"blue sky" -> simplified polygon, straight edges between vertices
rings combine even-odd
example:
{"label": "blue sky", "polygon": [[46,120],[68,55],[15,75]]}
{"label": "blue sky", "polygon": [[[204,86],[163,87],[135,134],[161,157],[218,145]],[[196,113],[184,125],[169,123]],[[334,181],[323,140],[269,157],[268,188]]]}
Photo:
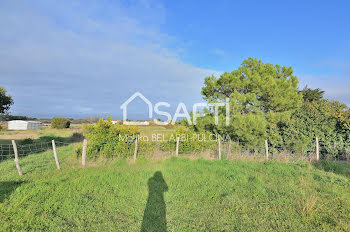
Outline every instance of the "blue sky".
{"label": "blue sky", "polygon": [[[115,118],[121,118],[122,112],[119,106],[138,90],[154,104],[161,101],[169,102],[171,106],[168,111],[173,115],[179,102],[183,102],[189,106],[195,102],[201,102],[200,90],[205,76],[218,75],[225,71],[229,72],[238,67],[243,60],[249,57],[255,57],[267,62],[293,67],[295,73],[299,78],[301,87],[307,84],[311,87],[324,89],[328,98],[335,99],[350,104],[350,13],[350,3],[346,1],[169,1],[144,0],[140,1],[114,1],[110,0],[90,1],[70,1],[66,0],[46,1],[22,1],[2,0],[0,4],[0,85],[5,87],[13,97],[15,102],[11,110],[12,114],[39,117],[65,116],[69,117],[104,116],[108,114]],[[144,118],[147,114],[147,107],[137,100],[130,108],[128,116],[132,119]]]}

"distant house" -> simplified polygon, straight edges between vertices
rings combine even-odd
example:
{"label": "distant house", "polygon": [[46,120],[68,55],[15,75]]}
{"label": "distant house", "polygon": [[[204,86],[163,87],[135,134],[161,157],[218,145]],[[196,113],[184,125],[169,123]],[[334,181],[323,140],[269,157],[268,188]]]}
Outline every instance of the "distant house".
{"label": "distant house", "polygon": [[41,122],[35,121],[28,121],[18,120],[8,121],[8,130],[32,130],[41,129],[42,125]]}
{"label": "distant house", "polygon": [[[112,124],[116,124],[120,122],[119,120],[111,120]],[[109,120],[104,120],[106,122]]]}

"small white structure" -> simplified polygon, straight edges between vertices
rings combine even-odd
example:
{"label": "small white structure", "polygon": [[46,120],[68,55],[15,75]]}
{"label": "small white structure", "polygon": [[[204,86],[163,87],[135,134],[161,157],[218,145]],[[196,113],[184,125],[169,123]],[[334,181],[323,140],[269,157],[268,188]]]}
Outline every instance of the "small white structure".
{"label": "small white structure", "polygon": [[18,120],[8,121],[8,130],[34,130],[41,129],[41,122],[35,121],[28,121]]}
{"label": "small white structure", "polygon": [[[119,120],[111,120],[111,121],[113,125],[119,123]],[[108,120],[104,120],[104,122],[108,122]],[[96,124],[95,122],[94,124]]]}
{"label": "small white structure", "polygon": [[116,124],[120,121],[117,120],[111,120],[112,124]]}

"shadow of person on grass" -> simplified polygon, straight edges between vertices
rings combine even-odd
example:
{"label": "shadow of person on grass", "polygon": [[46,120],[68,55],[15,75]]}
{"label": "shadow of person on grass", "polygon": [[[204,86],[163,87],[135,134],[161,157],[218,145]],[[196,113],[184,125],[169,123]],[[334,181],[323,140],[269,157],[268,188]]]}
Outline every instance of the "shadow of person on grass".
{"label": "shadow of person on grass", "polygon": [[167,231],[166,212],[166,207],[164,199],[164,193],[169,189],[165,181],[164,181],[162,173],[159,171],[155,172],[153,177],[148,180],[148,184],[149,194],[146,207],[144,213],[141,229],[141,232],[153,232],[151,231],[163,232]]}

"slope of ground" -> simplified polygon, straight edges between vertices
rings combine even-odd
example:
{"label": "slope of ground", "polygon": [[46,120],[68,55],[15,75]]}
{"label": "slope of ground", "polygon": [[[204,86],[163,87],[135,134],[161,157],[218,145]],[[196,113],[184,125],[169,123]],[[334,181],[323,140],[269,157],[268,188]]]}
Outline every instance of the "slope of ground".
{"label": "slope of ground", "polygon": [[[74,147],[70,146],[62,147],[58,150],[62,171],[56,171],[52,152],[31,155],[20,160],[24,174],[23,178],[18,176],[12,160],[0,162],[0,230],[51,230],[70,231],[74,230],[147,231],[228,231],[238,230],[242,231],[291,230],[295,231],[316,230],[350,230],[350,180],[348,175],[339,175],[325,171],[304,163],[298,164],[271,162],[222,161],[190,160],[178,158],[159,162],[148,162],[141,160],[135,164],[130,164],[123,160],[109,161],[94,167],[81,168],[76,158],[72,156]],[[350,166],[341,166],[342,170]]]}

